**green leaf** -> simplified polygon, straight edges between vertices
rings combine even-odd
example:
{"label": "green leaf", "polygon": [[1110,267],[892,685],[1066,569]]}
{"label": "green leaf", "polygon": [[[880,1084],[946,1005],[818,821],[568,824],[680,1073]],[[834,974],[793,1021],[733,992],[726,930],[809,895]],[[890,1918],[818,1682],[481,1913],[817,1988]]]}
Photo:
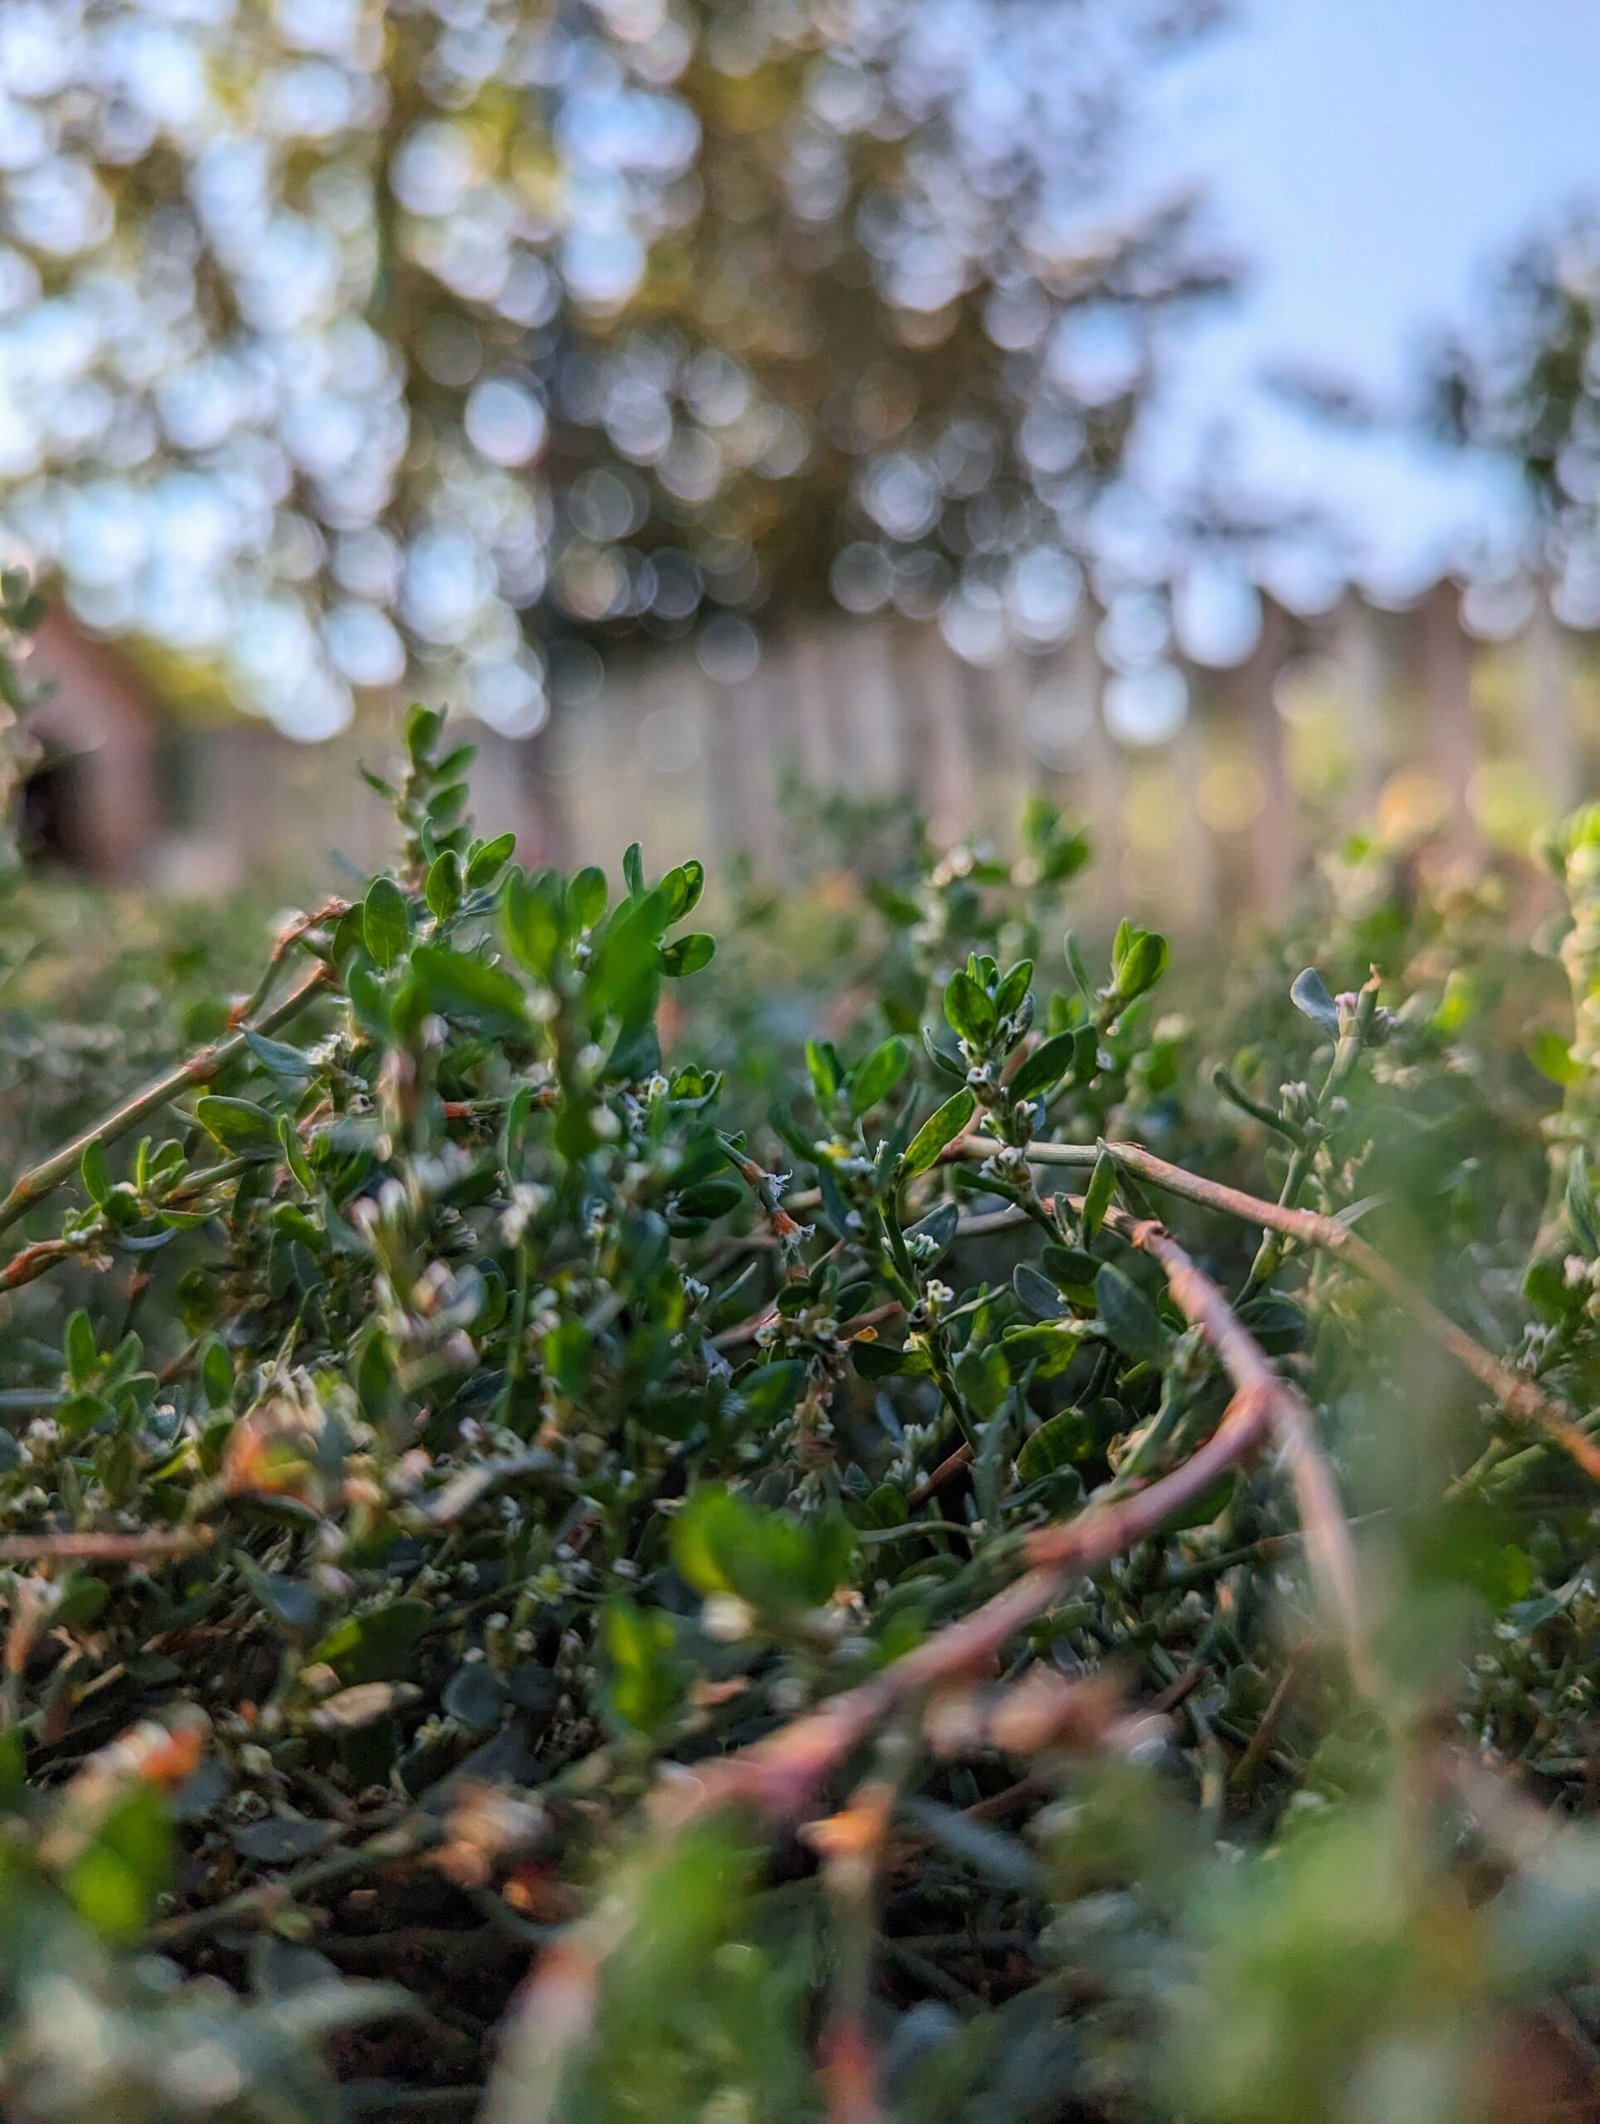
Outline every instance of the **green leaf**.
{"label": "green leaf", "polygon": [[673,1525],[671,1546],[674,1564],[683,1578],[700,1594],[733,1593],[760,1613],[775,1614],[825,1605],[849,1570],[856,1550],[853,1531],[842,1515],[832,1510],[803,1519],[791,1514],[759,1511],[741,1496],[714,1486],[694,1492]]}
{"label": "green leaf", "polygon": [[604,871],[597,866],[587,866],[576,873],[567,884],[565,895],[566,920],[569,931],[574,935],[594,928],[605,915],[608,899],[608,886]]}
{"label": "green leaf", "polygon": [[85,1147],[80,1160],[80,1178],[86,1194],[97,1206],[104,1208],[110,1196],[112,1185],[104,1146],[99,1138],[92,1138]]}
{"label": "green leaf", "polygon": [[654,1738],[662,1732],[683,1697],[683,1677],[676,1659],[677,1629],[672,1616],[660,1610],[642,1608],[623,1596],[608,1601],[601,1615],[602,1642],[610,1671],[607,1702],[614,1719],[622,1726]]}
{"label": "green leaf", "polygon": [[967,1073],[966,1065],[957,1051],[941,1046],[930,1029],[923,1027],[921,1035],[924,1048],[930,1060],[941,1073],[964,1083]]}
{"label": "green leaf", "polygon": [[1587,1296],[1587,1287],[1580,1289],[1568,1285],[1558,1262],[1547,1259],[1535,1259],[1529,1266],[1523,1278],[1522,1290],[1536,1316],[1548,1324],[1559,1323],[1577,1312]]}
{"label": "green leaf", "polygon": [[850,1353],[855,1369],[862,1378],[875,1382],[894,1377],[931,1377],[932,1365],[926,1351],[915,1347],[900,1348],[863,1337],[851,1341]]}
{"label": "green leaf", "polygon": [[1064,949],[1070,971],[1085,1003],[1092,1003],[1094,999],[1094,989],[1081,949],[1074,934],[1068,931],[1064,939]]}
{"label": "green leaf", "polygon": [[439,922],[447,921],[460,905],[463,887],[460,860],[455,851],[446,849],[430,866],[425,884],[424,897],[429,910]]}
{"label": "green leaf", "polygon": [[1024,1443],[1016,1458],[1016,1472],[1022,1482],[1029,1483],[1060,1469],[1072,1466],[1094,1449],[1093,1428],[1078,1409],[1067,1409],[1052,1417],[1038,1427]]}
{"label": "green leaf", "polygon": [[806,1040],[805,1057],[808,1071],[819,1106],[826,1107],[837,1097],[845,1078],[840,1059],[832,1043],[814,1038]]}
{"label": "green leaf", "polygon": [[1237,1487],[1237,1476],[1231,1471],[1223,1474],[1187,1507],[1180,1508],[1167,1522],[1167,1531],[1175,1533],[1210,1524],[1218,1518],[1231,1502]]}
{"label": "green leaf", "polygon": [[1119,1004],[1124,1008],[1156,984],[1165,970],[1170,956],[1170,948],[1165,937],[1156,932],[1137,930],[1132,933],[1116,970],[1115,986]]}
{"label": "green leaf", "polygon": [[614,1011],[624,1015],[635,1009],[659,970],[659,945],[669,917],[665,898],[657,889],[627,902],[612,912],[597,948],[586,981],[586,997],[595,1011]]}
{"label": "green leaf", "polygon": [[859,1118],[884,1100],[900,1082],[909,1066],[910,1051],[905,1041],[893,1035],[871,1052],[850,1071],[847,1084],[852,1113]]}
{"label": "green leaf", "polygon": [[403,954],[409,940],[409,908],[404,894],[392,879],[382,875],[373,881],[363,902],[362,931],[363,943],[374,964],[385,970],[393,966]]}
{"label": "green leaf", "polygon": [[308,1632],[316,1626],[323,1602],[314,1584],[308,1580],[265,1570],[245,1551],[236,1548],[231,1559],[235,1569],[257,1603],[274,1621],[295,1634]]}
{"label": "green leaf", "polygon": [[487,887],[495,878],[515,851],[516,835],[508,831],[488,841],[471,855],[467,866],[466,884],[470,891]]}
{"label": "green leaf", "polygon": [[472,1732],[485,1732],[501,1723],[509,1700],[505,1684],[498,1672],[483,1660],[460,1665],[446,1683],[441,1695],[441,1704],[447,1715]]}
{"label": "green leaf", "polygon": [[405,734],[408,754],[415,765],[422,765],[430,759],[444,726],[444,716],[441,710],[416,702],[408,713]]}
{"label": "green leaf", "polygon": [[309,1194],[315,1194],[317,1185],[315,1175],[291,1117],[284,1113],[278,1117],[278,1141],[287,1169],[300,1186]]}
{"label": "green leaf", "polygon": [[958,1233],[960,1218],[960,1206],[955,1200],[948,1200],[939,1204],[906,1233],[907,1240],[926,1243],[917,1247],[918,1257],[925,1268],[933,1267],[953,1243]]}
{"label": "green leaf", "polygon": [[55,1418],[64,1436],[70,1440],[80,1439],[109,1421],[114,1414],[113,1405],[103,1394],[83,1391],[70,1396],[55,1407]]}
{"label": "green leaf", "polygon": [[594,1355],[592,1339],[578,1320],[569,1318],[561,1321],[545,1335],[543,1346],[543,1358],[546,1369],[570,1401],[582,1401],[588,1394],[593,1377]]}
{"label": "green leaf", "polygon": [[531,877],[515,871],[511,875],[502,905],[501,922],[502,936],[512,957],[528,972],[545,983],[551,979],[565,936],[563,889],[554,872]]}
{"label": "green leaf", "polygon": [[336,1822],[317,1820],[296,1814],[280,1813],[245,1823],[230,1831],[232,1842],[241,1855],[257,1865],[278,1866],[289,1865],[316,1855],[338,1838],[340,1828]]}
{"label": "green leaf", "polygon": [[998,1014],[994,1003],[971,974],[963,970],[952,976],[944,991],[944,1011],[947,1020],[959,1037],[972,1048],[985,1048],[997,1029]]}
{"label": "green leaf", "polygon": [[1044,1247],[1041,1256],[1041,1265],[1062,1291],[1075,1295],[1087,1293],[1091,1298],[1100,1263],[1093,1254],[1083,1249],[1050,1244]]}
{"label": "green leaf", "polygon": [[978,1417],[986,1421],[994,1416],[1003,1404],[1010,1387],[1010,1371],[1004,1351],[1000,1344],[990,1344],[984,1347],[970,1346],[958,1356],[953,1367],[956,1383],[964,1399]]}
{"label": "green leaf", "polygon": [[1085,1243],[1090,1243],[1100,1230],[1115,1193],[1117,1182],[1117,1169],[1110,1155],[1102,1151],[1098,1157],[1083,1199],[1082,1232]]}
{"label": "green leaf", "polygon": [[909,1516],[905,1495],[895,1484],[885,1481],[874,1488],[858,1503],[851,1506],[853,1523],[863,1531],[883,1530],[905,1525]]}
{"label": "green leaf", "polygon": [[976,1109],[975,1094],[969,1089],[963,1089],[938,1108],[920,1128],[906,1151],[902,1169],[903,1177],[910,1178],[930,1169],[937,1163],[943,1150],[965,1130]]}
{"label": "green leaf", "polygon": [[273,1075],[290,1080],[304,1082],[314,1074],[314,1066],[305,1054],[286,1043],[267,1037],[247,1027],[243,1033],[247,1047],[258,1062]]}
{"label": "green leaf", "polygon": [[1150,1298],[1135,1284],[1112,1264],[1101,1264],[1096,1279],[1097,1306],[1111,1341],[1126,1358],[1159,1366],[1164,1365],[1169,1351],[1169,1336]]}
{"label": "green leaf", "polygon": [[367,966],[355,965],[350,968],[345,977],[346,990],[356,1020],[361,1029],[371,1037],[386,1041],[392,1031],[393,1023],[391,1000],[380,977]]}
{"label": "green leaf", "polygon": [[1039,858],[1039,882],[1043,884],[1060,884],[1078,874],[1089,862],[1092,851],[1090,841],[1085,833],[1076,829],[1063,829],[1056,834],[1048,847]]}
{"label": "green leaf", "polygon": [[1034,962],[1030,959],[1019,962],[1008,971],[995,993],[994,1003],[998,1018],[1003,1019],[1014,1017],[1026,998],[1034,971]]}
{"label": "green leaf", "polygon": [[162,1802],[152,1785],[134,1781],[114,1800],[85,1848],[73,1862],[66,1876],[66,1890],[81,1919],[107,1939],[133,1941],[144,1928],[160,1892],[166,1887],[170,1872],[171,1834]]}
{"label": "green leaf", "polygon": [[677,1198],[673,1208],[674,1221],[691,1220],[702,1226],[739,1208],[747,1197],[747,1190],[734,1180],[710,1179],[685,1190]]}
{"label": "green leaf", "polygon": [[1268,1355],[1288,1354],[1306,1347],[1309,1335],[1309,1324],[1303,1309],[1283,1293],[1269,1292],[1239,1308],[1238,1318]]}
{"label": "green leaf", "polygon": [[1074,1066],[1078,1033],[1067,1030],[1041,1042],[1026,1059],[1011,1078],[1009,1087],[1014,1099],[1031,1098],[1052,1090]]}
{"label": "green leaf", "polygon": [[739,1396],[751,1426],[757,1429],[770,1427],[793,1409],[805,1384],[807,1367],[801,1359],[781,1359],[763,1363],[741,1376],[738,1385]]}
{"label": "green leaf", "polygon": [[1008,1329],[1003,1338],[1003,1345],[1012,1377],[1016,1381],[1029,1372],[1038,1381],[1048,1381],[1058,1377],[1070,1367],[1082,1345],[1083,1336],[1076,1327],[1064,1322],[1040,1322],[1032,1325]]}
{"label": "green leaf", "polygon": [[416,1645],[436,1618],[433,1608],[424,1600],[400,1597],[362,1615],[346,1617],[311,1650],[310,1660],[330,1665],[344,1682],[364,1684],[387,1680],[406,1672]]}
{"label": "green leaf", "polygon": [[1565,1088],[1579,1081],[1582,1074],[1581,1066],[1574,1060],[1568,1042],[1557,1032],[1545,1029],[1531,1037],[1527,1050],[1530,1061],[1552,1083]]}
{"label": "green leaf", "polygon": [[1060,815],[1057,807],[1042,792],[1034,791],[1029,794],[1024,803],[1019,823],[1019,838],[1022,846],[1032,857],[1041,857],[1051,845],[1060,828]]}
{"label": "green leaf", "polygon": [[51,1628],[81,1630],[91,1626],[103,1611],[110,1596],[110,1587],[106,1582],[86,1573],[74,1573],[66,1583],[50,1614]]}
{"label": "green leaf", "polygon": [[1339,1030],[1339,1016],[1337,1006],[1319,972],[1314,968],[1306,968],[1295,979],[1290,988],[1291,1000],[1299,1011],[1331,1036],[1337,1037]]}
{"label": "green leaf", "polygon": [[244,1099],[211,1095],[196,1100],[195,1114],[200,1124],[224,1149],[239,1155],[266,1153],[276,1154],[279,1150],[278,1117],[260,1105]]}
{"label": "green leaf", "polygon": [[1063,1306],[1060,1294],[1053,1282],[1031,1263],[1019,1263],[1013,1271],[1012,1285],[1019,1303],[1031,1319],[1038,1321],[1051,1321],[1062,1317]]}
{"label": "green leaf", "polygon": [[714,937],[707,933],[692,933],[660,947],[659,961],[662,972],[669,977],[680,978],[698,972],[711,962],[716,950]]}
{"label": "green leaf", "polygon": [[432,941],[414,948],[407,977],[408,1021],[429,1011],[470,1024],[490,1035],[507,1035],[528,1030],[526,1002],[520,983],[502,966]]}
{"label": "green leaf", "polygon": [[703,864],[692,859],[669,871],[662,879],[660,887],[669,908],[669,923],[675,923],[687,917],[698,903],[703,893],[705,878]]}
{"label": "green leaf", "polygon": [[201,1346],[198,1371],[207,1406],[212,1409],[225,1408],[230,1404],[235,1384],[234,1359],[220,1336],[213,1334],[205,1337]]}

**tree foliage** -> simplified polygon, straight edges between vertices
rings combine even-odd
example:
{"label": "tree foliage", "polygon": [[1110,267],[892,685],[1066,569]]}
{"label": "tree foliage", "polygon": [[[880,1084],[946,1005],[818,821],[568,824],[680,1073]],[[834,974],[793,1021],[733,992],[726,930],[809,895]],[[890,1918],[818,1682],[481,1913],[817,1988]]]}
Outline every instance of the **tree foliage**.
{"label": "tree foliage", "polygon": [[1127,181],[1121,116],[1143,73],[1204,20],[1204,8],[1090,0],[705,4],[659,0],[206,8],[119,0],[109,7],[16,6],[0,40],[7,123],[0,272],[0,478],[8,530],[60,572],[73,607],[92,624],[211,668],[235,696],[308,736],[338,727],[356,690],[433,669],[491,724],[526,732],[543,716],[546,681],[534,638],[708,629],[707,667],[730,673],[749,655],[749,620],[774,598],[938,614],[964,651],[1059,640],[1076,616],[1085,561],[1119,550],[1096,519],[1151,381],[1167,320],[1225,278],[1198,244],[1192,201],[1148,197]]}
{"label": "tree foliage", "polygon": [[1491,312],[1480,329],[1447,336],[1433,359],[1433,414],[1446,437],[1509,465],[1522,489],[1528,512],[1524,551],[1510,557],[1552,581],[1577,625],[1593,622],[1597,552],[1593,524],[1596,493],[1600,490],[1600,402],[1596,395],[1597,296],[1600,292],[1600,235],[1591,216],[1574,214],[1564,226],[1529,239],[1506,263],[1495,282]]}

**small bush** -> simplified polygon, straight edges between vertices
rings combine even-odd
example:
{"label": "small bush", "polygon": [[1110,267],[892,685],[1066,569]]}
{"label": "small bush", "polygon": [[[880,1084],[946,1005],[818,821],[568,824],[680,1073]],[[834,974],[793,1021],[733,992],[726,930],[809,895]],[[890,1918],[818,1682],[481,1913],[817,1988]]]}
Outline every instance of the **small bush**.
{"label": "small bush", "polygon": [[[914,849],[841,901],[745,906],[731,969],[695,924],[702,870],[528,873],[464,822],[463,751],[417,710],[393,795],[404,847],[394,872],[287,925],[248,997],[181,1005],[200,1042],[85,1123],[81,1080],[62,1080],[63,1142],[21,1155],[9,1189],[0,1482],[0,2089],[19,2120],[324,2119],[481,2113],[487,2124],[652,2120],[1440,2120],[1592,2113],[1600,1866],[1592,1803],[1598,1213],[1592,1192],[1600,822],[1581,818],[1556,850],[1575,910],[1562,947],[1579,1030],[1561,1034],[1552,961],[1517,945],[1493,880],[1446,907],[1352,849],[1315,960],[1169,975],[1165,940],[1126,923],[1104,951],[1064,935],[1083,839],[1035,806],[1013,857]],[[64,1033],[48,1015],[0,1026],[9,1056]]]}

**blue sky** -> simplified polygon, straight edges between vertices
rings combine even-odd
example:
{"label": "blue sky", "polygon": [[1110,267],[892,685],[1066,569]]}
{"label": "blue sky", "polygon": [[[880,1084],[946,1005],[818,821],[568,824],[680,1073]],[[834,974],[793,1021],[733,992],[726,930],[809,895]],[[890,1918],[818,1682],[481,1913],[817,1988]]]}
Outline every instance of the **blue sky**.
{"label": "blue sky", "polygon": [[1253,266],[1238,306],[1206,327],[1185,361],[1184,390],[1170,417],[1187,449],[1208,448],[1219,420],[1235,434],[1239,462],[1264,488],[1330,497],[1353,528],[1358,572],[1376,588],[1401,593],[1500,516],[1500,499],[1486,480],[1406,445],[1326,439],[1276,404],[1255,380],[1267,366],[1296,360],[1379,392],[1398,391],[1429,325],[1483,314],[1488,269],[1527,229],[1580,198],[1600,199],[1600,0],[1238,0],[1234,21],[1168,77],[1149,135],[1155,166],[1208,187],[1216,231]]}

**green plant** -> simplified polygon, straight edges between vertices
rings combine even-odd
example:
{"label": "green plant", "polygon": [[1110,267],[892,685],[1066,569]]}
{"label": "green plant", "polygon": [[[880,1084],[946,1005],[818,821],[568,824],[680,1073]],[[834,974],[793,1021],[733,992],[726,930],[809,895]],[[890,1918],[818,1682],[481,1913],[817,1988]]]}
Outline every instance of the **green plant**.
{"label": "green plant", "polygon": [[762,992],[741,996],[695,918],[701,867],[529,873],[464,819],[463,749],[418,709],[392,796],[403,840],[394,871],[285,925],[251,994],[201,1011],[201,1045],[86,1120],[11,1175],[0,1447],[0,2091],[25,2120],[483,2115],[487,2124],[651,2118],[1356,2120],[1548,2114],[1590,2066],[1600,1855],[1586,1812],[1593,1741],[1596,1228],[1581,1085],[1562,1108],[1560,1214],[1546,1212],[1545,1082],[1504,1034],[1515,997],[1553,992],[1543,963],[1424,901],[1322,916],[1315,975],[1273,970],[1164,1014],[1165,941],[1125,924],[1104,952],[1064,932],[1083,841],[1036,805],[1014,857],[915,848],[865,892],[795,1068],[763,1008],[801,913],[754,910],[739,933]]}

